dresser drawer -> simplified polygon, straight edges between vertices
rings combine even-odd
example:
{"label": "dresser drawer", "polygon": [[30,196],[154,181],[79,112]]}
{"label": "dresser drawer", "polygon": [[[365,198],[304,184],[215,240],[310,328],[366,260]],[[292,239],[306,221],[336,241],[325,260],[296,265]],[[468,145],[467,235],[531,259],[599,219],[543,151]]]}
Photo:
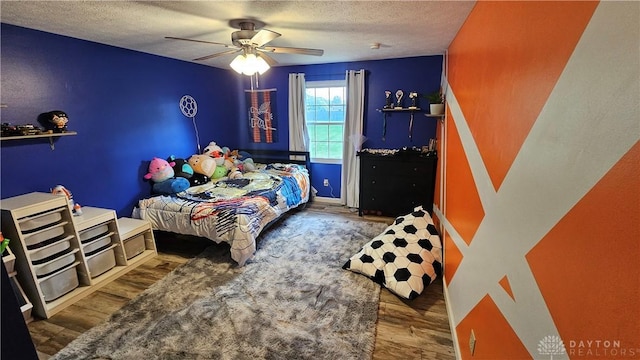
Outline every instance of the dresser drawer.
{"label": "dresser drawer", "polygon": [[387,156],[361,155],[360,166],[360,214],[371,214],[391,216],[395,217],[412,210],[415,206],[422,205],[430,212],[432,207],[437,157],[425,157],[417,155]]}

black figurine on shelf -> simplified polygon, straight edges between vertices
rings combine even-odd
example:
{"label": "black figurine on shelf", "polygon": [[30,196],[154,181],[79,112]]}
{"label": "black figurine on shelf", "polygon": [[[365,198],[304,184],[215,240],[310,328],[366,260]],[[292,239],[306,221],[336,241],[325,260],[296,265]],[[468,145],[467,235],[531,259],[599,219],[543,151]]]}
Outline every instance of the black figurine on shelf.
{"label": "black figurine on shelf", "polygon": [[49,112],[40,114],[38,117],[39,122],[47,131],[55,133],[63,133],[67,131],[68,115],[63,111],[58,110],[54,110]]}
{"label": "black figurine on shelf", "polygon": [[393,108],[393,106],[391,96],[391,91],[387,90],[385,92],[385,104],[383,108],[385,109],[389,109]]}

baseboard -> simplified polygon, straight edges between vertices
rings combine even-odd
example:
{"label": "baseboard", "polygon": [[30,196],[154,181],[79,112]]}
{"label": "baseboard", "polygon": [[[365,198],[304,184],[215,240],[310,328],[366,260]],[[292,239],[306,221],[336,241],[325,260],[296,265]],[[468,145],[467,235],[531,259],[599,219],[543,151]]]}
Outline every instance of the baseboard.
{"label": "baseboard", "polygon": [[317,196],[313,198],[313,201],[321,203],[327,203],[341,205],[342,203],[340,198],[336,198],[324,197]]}
{"label": "baseboard", "polygon": [[454,353],[456,359],[461,360],[460,353],[460,345],[458,339],[456,330],[454,325],[455,323],[451,310],[451,306],[449,301],[448,288],[443,276],[442,282],[443,280],[443,290],[445,302],[445,305],[447,312],[453,344]]}

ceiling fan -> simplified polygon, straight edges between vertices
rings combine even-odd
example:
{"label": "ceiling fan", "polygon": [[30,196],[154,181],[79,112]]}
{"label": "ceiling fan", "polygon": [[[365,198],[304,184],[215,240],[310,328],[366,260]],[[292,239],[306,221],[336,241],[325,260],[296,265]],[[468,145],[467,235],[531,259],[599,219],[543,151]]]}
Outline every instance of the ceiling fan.
{"label": "ceiling fan", "polygon": [[234,19],[229,21],[229,25],[234,28],[238,28],[238,31],[234,31],[231,35],[232,44],[227,44],[215,42],[200,40],[167,36],[166,39],[181,40],[209,44],[225,46],[228,50],[193,59],[195,61],[202,61],[222,56],[241,52],[245,59],[252,55],[263,60],[271,67],[278,62],[266,53],[276,53],[306,55],[322,56],[324,51],[320,49],[316,49],[292,47],[267,46],[268,43],[282,35],[271,30],[263,29],[265,23],[254,19]]}

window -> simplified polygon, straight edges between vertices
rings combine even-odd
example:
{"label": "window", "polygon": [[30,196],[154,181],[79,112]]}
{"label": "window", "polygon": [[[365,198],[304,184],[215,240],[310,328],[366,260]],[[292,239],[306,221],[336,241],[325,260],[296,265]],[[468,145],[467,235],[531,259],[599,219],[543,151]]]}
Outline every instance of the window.
{"label": "window", "polygon": [[306,81],[305,114],[310,141],[310,153],[311,159],[315,162],[328,163],[341,163],[343,151],[343,144],[346,101],[346,88],[344,79],[334,81]]}

